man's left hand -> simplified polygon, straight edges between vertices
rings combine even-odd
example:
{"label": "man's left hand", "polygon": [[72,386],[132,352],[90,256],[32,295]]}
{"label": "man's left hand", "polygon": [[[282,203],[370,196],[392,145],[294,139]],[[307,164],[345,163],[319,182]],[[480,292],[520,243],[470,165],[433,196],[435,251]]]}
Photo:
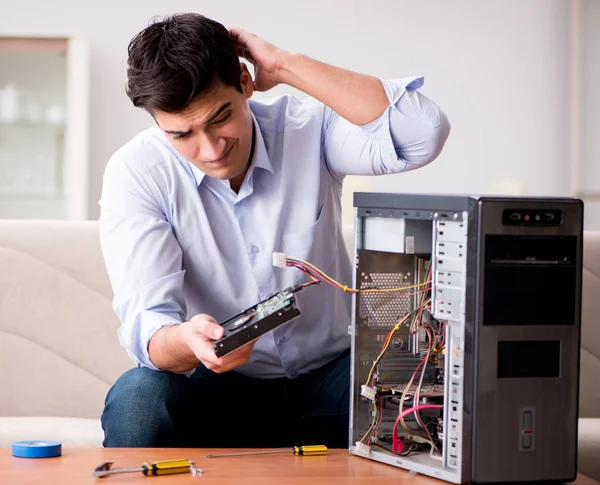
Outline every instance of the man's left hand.
{"label": "man's left hand", "polygon": [[231,28],[229,31],[235,43],[236,52],[241,57],[252,63],[254,67],[255,75],[254,86],[257,91],[266,91],[274,87],[281,82],[278,75],[285,52],[272,44],[263,40],[255,35],[238,28]]}

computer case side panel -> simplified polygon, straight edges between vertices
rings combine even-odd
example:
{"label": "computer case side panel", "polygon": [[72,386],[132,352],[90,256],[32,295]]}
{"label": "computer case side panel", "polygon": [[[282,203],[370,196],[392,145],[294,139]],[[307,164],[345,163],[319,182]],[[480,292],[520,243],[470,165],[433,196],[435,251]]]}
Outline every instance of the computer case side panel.
{"label": "computer case side panel", "polygon": [[466,280],[464,347],[464,367],[463,430],[462,437],[463,459],[461,469],[461,483],[470,483],[473,464],[473,451],[472,447],[473,435],[475,383],[474,374],[477,348],[475,344],[477,309],[476,300],[473,296],[478,284],[478,251],[477,247],[479,226],[478,213],[478,202],[476,198],[469,198],[467,212],[468,218]]}

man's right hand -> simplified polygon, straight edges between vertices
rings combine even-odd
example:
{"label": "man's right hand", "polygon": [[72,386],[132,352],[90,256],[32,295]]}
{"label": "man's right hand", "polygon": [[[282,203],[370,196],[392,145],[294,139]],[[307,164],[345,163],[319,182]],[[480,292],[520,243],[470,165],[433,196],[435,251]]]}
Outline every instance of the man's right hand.
{"label": "man's right hand", "polygon": [[222,373],[233,369],[246,363],[250,358],[255,341],[221,358],[217,357],[214,351],[213,341],[223,337],[224,329],[209,315],[201,314],[195,316],[191,320],[180,325],[180,329],[182,337],[198,360],[204,364],[206,368],[216,373]]}
{"label": "man's right hand", "polygon": [[148,348],[150,358],[153,364],[160,369],[175,372],[185,372],[193,369],[201,363],[208,369],[218,373],[226,372],[244,364],[249,360],[254,346],[254,342],[243,347],[219,359],[214,352],[214,341],[222,338],[224,331],[210,315],[199,314],[195,316],[189,321],[179,324],[164,326],[154,334],[150,341]]}

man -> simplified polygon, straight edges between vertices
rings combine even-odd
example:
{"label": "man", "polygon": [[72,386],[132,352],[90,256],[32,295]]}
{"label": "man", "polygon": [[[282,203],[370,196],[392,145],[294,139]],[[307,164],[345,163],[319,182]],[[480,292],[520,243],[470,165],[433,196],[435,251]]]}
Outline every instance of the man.
{"label": "man", "polygon": [[[415,90],[423,84],[420,78],[387,81],[333,67],[298,54],[288,53],[241,29],[228,30],[216,22],[195,14],[182,14],[152,24],[137,35],[130,44],[127,93],[135,106],[145,109],[157,123],[118,150],[106,167],[101,204],[100,230],[103,253],[115,296],[113,305],[120,318],[119,339],[137,366],[124,374],[108,394],[102,419],[106,446],[249,447],[321,443],[334,447],[348,446],[350,295],[325,284],[308,287],[296,296],[302,316],[223,358],[216,358],[212,343],[224,334],[218,323],[276,292],[306,280],[299,270],[273,268],[271,254],[275,251],[309,261],[340,282],[351,283],[351,267],[341,234],[341,191],[345,174],[372,175],[401,172],[422,166],[437,158],[449,133],[448,121],[432,102]],[[255,90],[265,91],[282,82],[310,95],[303,100],[288,96],[262,102],[249,100]],[[254,80],[238,56],[242,56],[255,66]]]}

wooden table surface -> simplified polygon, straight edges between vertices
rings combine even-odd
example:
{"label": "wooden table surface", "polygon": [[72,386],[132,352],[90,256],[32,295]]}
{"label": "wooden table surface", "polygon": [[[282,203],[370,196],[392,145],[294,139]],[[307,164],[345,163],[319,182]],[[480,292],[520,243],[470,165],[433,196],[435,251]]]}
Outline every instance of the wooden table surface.
{"label": "wooden table surface", "polygon": [[[236,484],[305,484],[316,485],[398,483],[421,485],[438,485],[446,483],[432,478],[413,474],[399,468],[350,455],[347,450],[330,450],[327,456],[298,457],[288,454],[217,458],[205,459],[206,454],[244,451],[239,450],[190,449],[76,449],[63,447],[62,456],[57,458],[27,459],[13,457],[10,448],[0,449],[0,485],[16,485],[45,483],[61,485],[100,484],[142,484],[146,485],[157,484]],[[103,478],[92,477],[93,468],[104,462],[113,461],[113,468],[139,467],[143,462],[172,459],[183,458],[192,460],[205,473],[195,476],[189,474],[173,475],[162,477],[147,477],[139,473],[118,474]],[[579,476],[576,485],[590,485],[598,483],[584,476]]]}

